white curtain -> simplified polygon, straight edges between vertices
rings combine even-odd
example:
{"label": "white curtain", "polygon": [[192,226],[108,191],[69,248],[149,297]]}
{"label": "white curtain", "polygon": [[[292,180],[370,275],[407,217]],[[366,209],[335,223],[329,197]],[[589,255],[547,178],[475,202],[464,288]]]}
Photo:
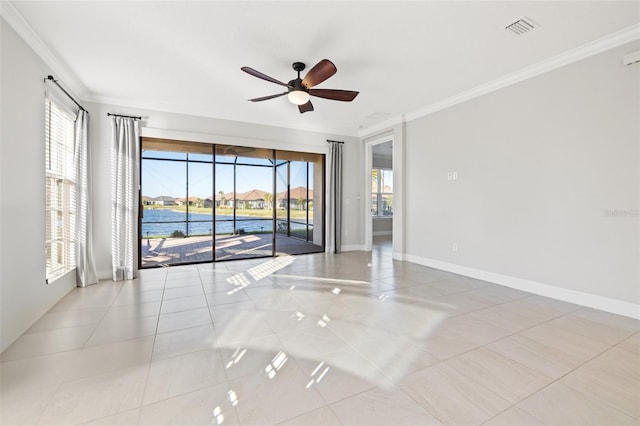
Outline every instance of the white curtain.
{"label": "white curtain", "polygon": [[112,273],[114,281],[132,279],[137,276],[137,235],[139,199],[139,166],[140,162],[139,143],[139,131],[138,122],[132,118],[112,116],[112,223]]}
{"label": "white curtain", "polygon": [[328,252],[337,254],[341,252],[341,238],[342,228],[341,224],[342,214],[342,158],[343,142],[329,141],[330,145],[329,160],[329,225]]}
{"label": "white curtain", "polygon": [[93,249],[93,233],[91,193],[91,183],[89,171],[90,165],[88,131],[88,113],[83,110],[79,110],[76,118],[74,140],[74,157],[73,155],[76,187],[76,260],[77,286],[82,287],[98,282]]}

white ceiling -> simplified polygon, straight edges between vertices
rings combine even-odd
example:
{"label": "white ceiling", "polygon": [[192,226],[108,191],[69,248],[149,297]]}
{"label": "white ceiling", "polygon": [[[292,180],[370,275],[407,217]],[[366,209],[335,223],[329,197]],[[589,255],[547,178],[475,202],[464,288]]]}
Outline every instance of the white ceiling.
{"label": "white ceiling", "polygon": [[[636,24],[640,21],[639,1],[542,1],[354,2],[332,1],[319,2],[107,1],[53,1],[12,1],[13,6],[62,64],[76,74],[80,82],[74,88],[85,101],[94,101],[295,128],[328,131],[354,135],[386,119],[410,113]],[[338,73],[317,87],[361,91],[352,104],[313,98],[315,112],[302,114],[284,97],[253,104],[246,99],[283,92],[282,87],[253,77],[239,70],[246,65],[285,82],[296,76],[290,65],[295,61],[305,62],[308,68],[325,57],[336,64]],[[524,15],[541,25],[528,35],[514,36],[503,27]]]}

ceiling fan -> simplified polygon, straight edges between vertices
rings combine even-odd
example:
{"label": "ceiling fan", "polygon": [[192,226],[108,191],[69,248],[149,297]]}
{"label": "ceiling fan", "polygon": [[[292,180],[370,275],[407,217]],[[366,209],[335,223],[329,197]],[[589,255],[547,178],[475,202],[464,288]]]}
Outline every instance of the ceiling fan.
{"label": "ceiling fan", "polygon": [[298,74],[297,78],[290,81],[286,84],[249,67],[242,67],[241,70],[253,76],[289,88],[286,92],[268,96],[250,99],[248,101],[257,102],[267,100],[287,95],[290,102],[297,105],[301,114],[302,113],[315,110],[310,100],[310,96],[314,96],[327,99],[350,102],[357,96],[359,92],[354,91],[331,89],[314,89],[313,87],[321,83],[335,74],[337,70],[334,64],[327,59],[323,59],[310,69],[303,79],[300,76],[300,72],[304,70],[306,66],[303,62],[296,62],[292,64],[292,67]]}

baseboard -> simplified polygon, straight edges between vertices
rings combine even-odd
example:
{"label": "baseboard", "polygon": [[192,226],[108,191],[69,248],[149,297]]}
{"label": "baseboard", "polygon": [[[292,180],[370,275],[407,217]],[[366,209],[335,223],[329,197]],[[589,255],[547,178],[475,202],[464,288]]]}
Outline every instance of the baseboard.
{"label": "baseboard", "polygon": [[473,278],[551,298],[612,313],[640,320],[640,304],[631,303],[605,297],[559,287],[551,285],[472,268],[432,259],[409,255],[404,256],[407,261]]}

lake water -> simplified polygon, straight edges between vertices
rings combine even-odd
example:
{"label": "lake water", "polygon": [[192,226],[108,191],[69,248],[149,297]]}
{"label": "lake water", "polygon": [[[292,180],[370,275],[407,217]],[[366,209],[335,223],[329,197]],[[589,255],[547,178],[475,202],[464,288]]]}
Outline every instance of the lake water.
{"label": "lake water", "polygon": [[[180,231],[186,235],[207,235],[213,232],[213,214],[197,213],[189,213],[188,218],[186,212],[177,211],[165,209],[145,209],[142,226],[142,237],[151,236],[167,236],[176,231]],[[271,232],[273,227],[273,222],[271,218],[257,218],[253,216],[236,216],[235,228],[232,215],[216,215],[215,233],[220,234],[230,234],[234,232],[234,229],[243,229],[247,233],[264,231]],[[304,223],[291,222],[290,226],[292,230],[301,229],[305,229]],[[177,223],[157,223],[159,222],[179,222]]]}

